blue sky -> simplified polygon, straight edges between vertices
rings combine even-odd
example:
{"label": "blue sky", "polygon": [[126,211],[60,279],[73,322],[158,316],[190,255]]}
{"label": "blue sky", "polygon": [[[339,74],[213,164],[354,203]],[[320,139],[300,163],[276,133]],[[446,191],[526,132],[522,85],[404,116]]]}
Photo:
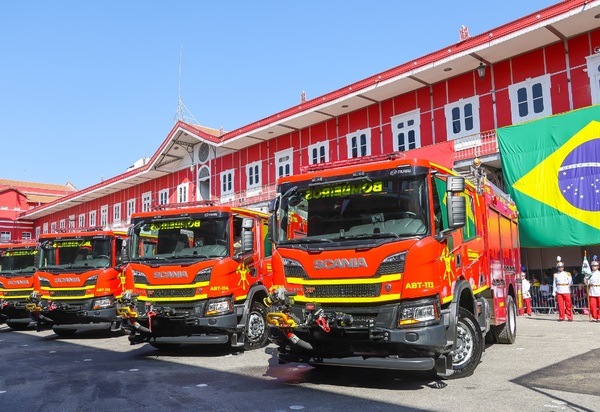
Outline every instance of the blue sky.
{"label": "blue sky", "polygon": [[311,99],[457,42],[461,25],[467,25],[471,35],[476,35],[554,4],[557,0],[510,0],[495,2],[467,0],[455,2],[436,0],[427,2],[334,0],[274,1],[95,1],[34,1],[0,1],[0,178],[44,183],[63,184],[69,182],[82,189],[122,173],[138,159],[152,156],[167,136],[175,122],[180,83],[183,103],[199,124],[229,131],[293,106],[299,102],[302,90]]}

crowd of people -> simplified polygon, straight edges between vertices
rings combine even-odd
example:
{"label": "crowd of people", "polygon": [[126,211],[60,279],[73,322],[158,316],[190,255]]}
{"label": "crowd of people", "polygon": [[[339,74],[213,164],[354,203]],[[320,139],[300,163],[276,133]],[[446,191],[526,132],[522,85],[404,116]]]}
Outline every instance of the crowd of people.
{"label": "crowd of people", "polygon": [[541,281],[534,275],[531,281],[527,278],[526,269],[522,267],[521,278],[522,294],[525,313],[530,317],[534,310],[538,312],[553,313],[556,309],[558,313],[558,321],[573,321],[573,313],[577,311],[590,317],[590,322],[600,322],[600,264],[596,259],[591,262],[591,270],[586,273],[582,273],[577,269],[573,269],[572,273],[565,270],[564,262],[558,256],[555,271],[552,275],[545,273]]}

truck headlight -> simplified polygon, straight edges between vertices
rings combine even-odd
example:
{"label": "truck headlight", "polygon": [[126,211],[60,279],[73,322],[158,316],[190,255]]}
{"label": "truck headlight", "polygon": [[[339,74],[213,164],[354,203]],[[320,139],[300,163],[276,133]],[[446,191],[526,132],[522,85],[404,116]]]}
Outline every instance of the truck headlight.
{"label": "truck headlight", "polygon": [[231,298],[224,298],[226,299],[213,300],[208,302],[206,306],[205,314],[206,316],[223,315],[233,313],[233,304]]}
{"label": "truck headlight", "polygon": [[419,324],[438,320],[440,311],[437,302],[429,301],[431,302],[422,302],[419,304],[415,304],[408,306],[400,306],[398,310],[398,325],[399,327]]}
{"label": "truck headlight", "polygon": [[93,302],[92,309],[96,310],[97,309],[102,309],[107,308],[113,306],[113,297],[108,296],[110,297],[104,297],[95,299]]}
{"label": "truck headlight", "polygon": [[93,286],[95,285],[98,278],[98,275],[95,275],[91,276],[85,281],[84,286]]}

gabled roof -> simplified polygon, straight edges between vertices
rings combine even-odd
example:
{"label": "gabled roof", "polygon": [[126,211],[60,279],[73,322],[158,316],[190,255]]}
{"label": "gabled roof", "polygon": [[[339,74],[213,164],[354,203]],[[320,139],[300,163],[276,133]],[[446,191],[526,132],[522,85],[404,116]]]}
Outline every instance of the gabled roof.
{"label": "gabled roof", "polygon": [[68,192],[72,192],[78,190],[70,182],[64,185],[30,182],[21,181],[5,179],[0,179],[0,188],[8,187],[13,188],[19,189],[23,193],[54,193],[58,194],[63,195]]}
{"label": "gabled roof", "polygon": [[226,133],[219,130],[178,121],[150,160],[144,165],[22,214],[23,218],[37,218],[72,207],[76,203],[83,203],[160,177],[195,163],[194,146],[205,142],[213,148],[213,155],[217,156],[236,151],[327,120],[423,87],[437,83],[464,73],[475,71],[480,64],[490,65],[506,59],[574,36],[597,28],[600,22],[596,17],[600,12],[600,0],[567,0],[556,4],[489,31],[452,44],[438,51],[428,54],[321,96]]}

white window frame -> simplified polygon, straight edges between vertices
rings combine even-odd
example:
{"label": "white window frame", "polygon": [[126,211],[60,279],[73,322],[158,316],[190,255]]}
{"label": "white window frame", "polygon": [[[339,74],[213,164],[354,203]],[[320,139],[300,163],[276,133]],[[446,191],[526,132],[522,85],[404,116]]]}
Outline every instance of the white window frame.
{"label": "white window frame", "polygon": [[1,232],[0,233],[0,242],[9,242],[11,239],[11,232],[7,231],[3,231]]}
{"label": "white window frame", "polygon": [[600,104],[600,49],[596,54],[586,57],[587,63],[587,71],[590,81],[590,86],[591,100],[593,105]]}
{"label": "white window frame", "polygon": [[350,133],[346,136],[347,146],[347,158],[350,159],[354,158],[358,158],[371,155],[371,128],[366,128],[368,129],[363,129]]}
{"label": "white window frame", "polygon": [[247,176],[246,187],[248,189],[257,189],[262,187],[262,161],[256,161],[258,162],[253,162],[246,165],[246,178]]}
{"label": "white window frame", "polygon": [[[421,147],[420,120],[421,118],[419,109],[391,117],[391,123],[393,139],[393,151],[406,151]],[[404,144],[400,145],[400,138],[402,134],[405,139]]]}
{"label": "white window frame", "polygon": [[51,233],[57,233],[57,222],[52,222],[51,225]]}
{"label": "white window frame", "polygon": [[59,222],[59,228],[61,231],[65,231],[66,229],[66,221],[65,219],[61,219]]}
{"label": "white window frame", "polygon": [[221,194],[222,196],[226,195],[230,195],[234,194],[235,181],[234,178],[235,178],[234,169],[224,170],[220,175],[221,187]]}
{"label": "white window frame", "polygon": [[142,212],[146,212],[150,211],[151,207],[152,197],[152,193],[153,192],[149,191],[148,192],[144,192],[142,195]]}
{"label": "white window frame", "polygon": [[75,228],[75,224],[76,218],[74,214],[73,215],[69,215],[68,220],[68,227],[69,229],[73,229]]}
{"label": "white window frame", "polygon": [[100,226],[104,228],[104,227],[108,226],[108,205],[102,205],[100,209]]}
{"label": "white window frame", "polygon": [[329,154],[328,141],[322,141],[308,146],[307,151],[308,149],[308,156],[309,164],[316,164],[320,163],[329,162]]}
{"label": "white window frame", "polygon": [[[517,124],[552,115],[551,90],[551,76],[548,74],[539,77],[526,79],[525,81],[510,85],[508,87],[511,110],[512,124]],[[541,87],[543,110],[536,113],[535,110],[534,100],[539,102],[539,98],[533,99],[533,89],[538,85]],[[524,89],[527,94],[527,99],[523,102],[519,102],[519,92]],[[519,109],[524,103],[527,108],[527,115],[521,116]]]}
{"label": "white window frame", "polygon": [[169,189],[163,189],[158,192],[158,200],[159,198],[158,204],[161,205],[165,205],[169,203]]}
{"label": "white window frame", "polygon": [[134,199],[129,199],[127,202],[127,220],[129,220],[130,219],[132,214],[135,213],[136,207],[136,200]]}
{"label": "white window frame", "polygon": [[[447,140],[453,140],[472,135],[479,134],[480,130],[479,96],[474,96],[474,97],[462,99],[452,103],[446,104],[444,108],[446,120]],[[469,117],[466,109],[470,105],[471,112]],[[456,120],[453,116],[456,111],[459,115]],[[460,130],[456,131],[455,126],[457,121]],[[470,118],[471,122],[466,121]]]}
{"label": "white window frame", "polygon": [[[78,220],[78,227],[81,228],[85,227],[85,214],[80,214]],[[44,233],[47,233],[45,230]]]}
{"label": "white window frame", "polygon": [[47,234],[48,232],[48,222],[45,222],[43,225],[43,234]]}
{"label": "white window frame", "polygon": [[177,186],[177,203],[185,203],[189,202],[189,182],[184,182],[186,183],[182,183]]}
{"label": "white window frame", "polygon": [[274,156],[275,171],[275,175],[276,179],[283,177],[289,176],[293,174],[293,148],[289,148],[275,153]]}
{"label": "white window frame", "polygon": [[24,240],[31,240],[31,232],[22,232],[21,235],[21,239]]}
{"label": "white window frame", "polygon": [[115,203],[113,206],[113,222],[120,222],[121,220],[121,203]]}
{"label": "white window frame", "polygon": [[95,210],[93,210],[89,212],[89,227],[91,228],[96,227],[97,215],[97,211]]}
{"label": "white window frame", "polygon": [[35,234],[37,240],[40,236],[41,232],[41,226],[40,228],[39,226],[35,228]]}

